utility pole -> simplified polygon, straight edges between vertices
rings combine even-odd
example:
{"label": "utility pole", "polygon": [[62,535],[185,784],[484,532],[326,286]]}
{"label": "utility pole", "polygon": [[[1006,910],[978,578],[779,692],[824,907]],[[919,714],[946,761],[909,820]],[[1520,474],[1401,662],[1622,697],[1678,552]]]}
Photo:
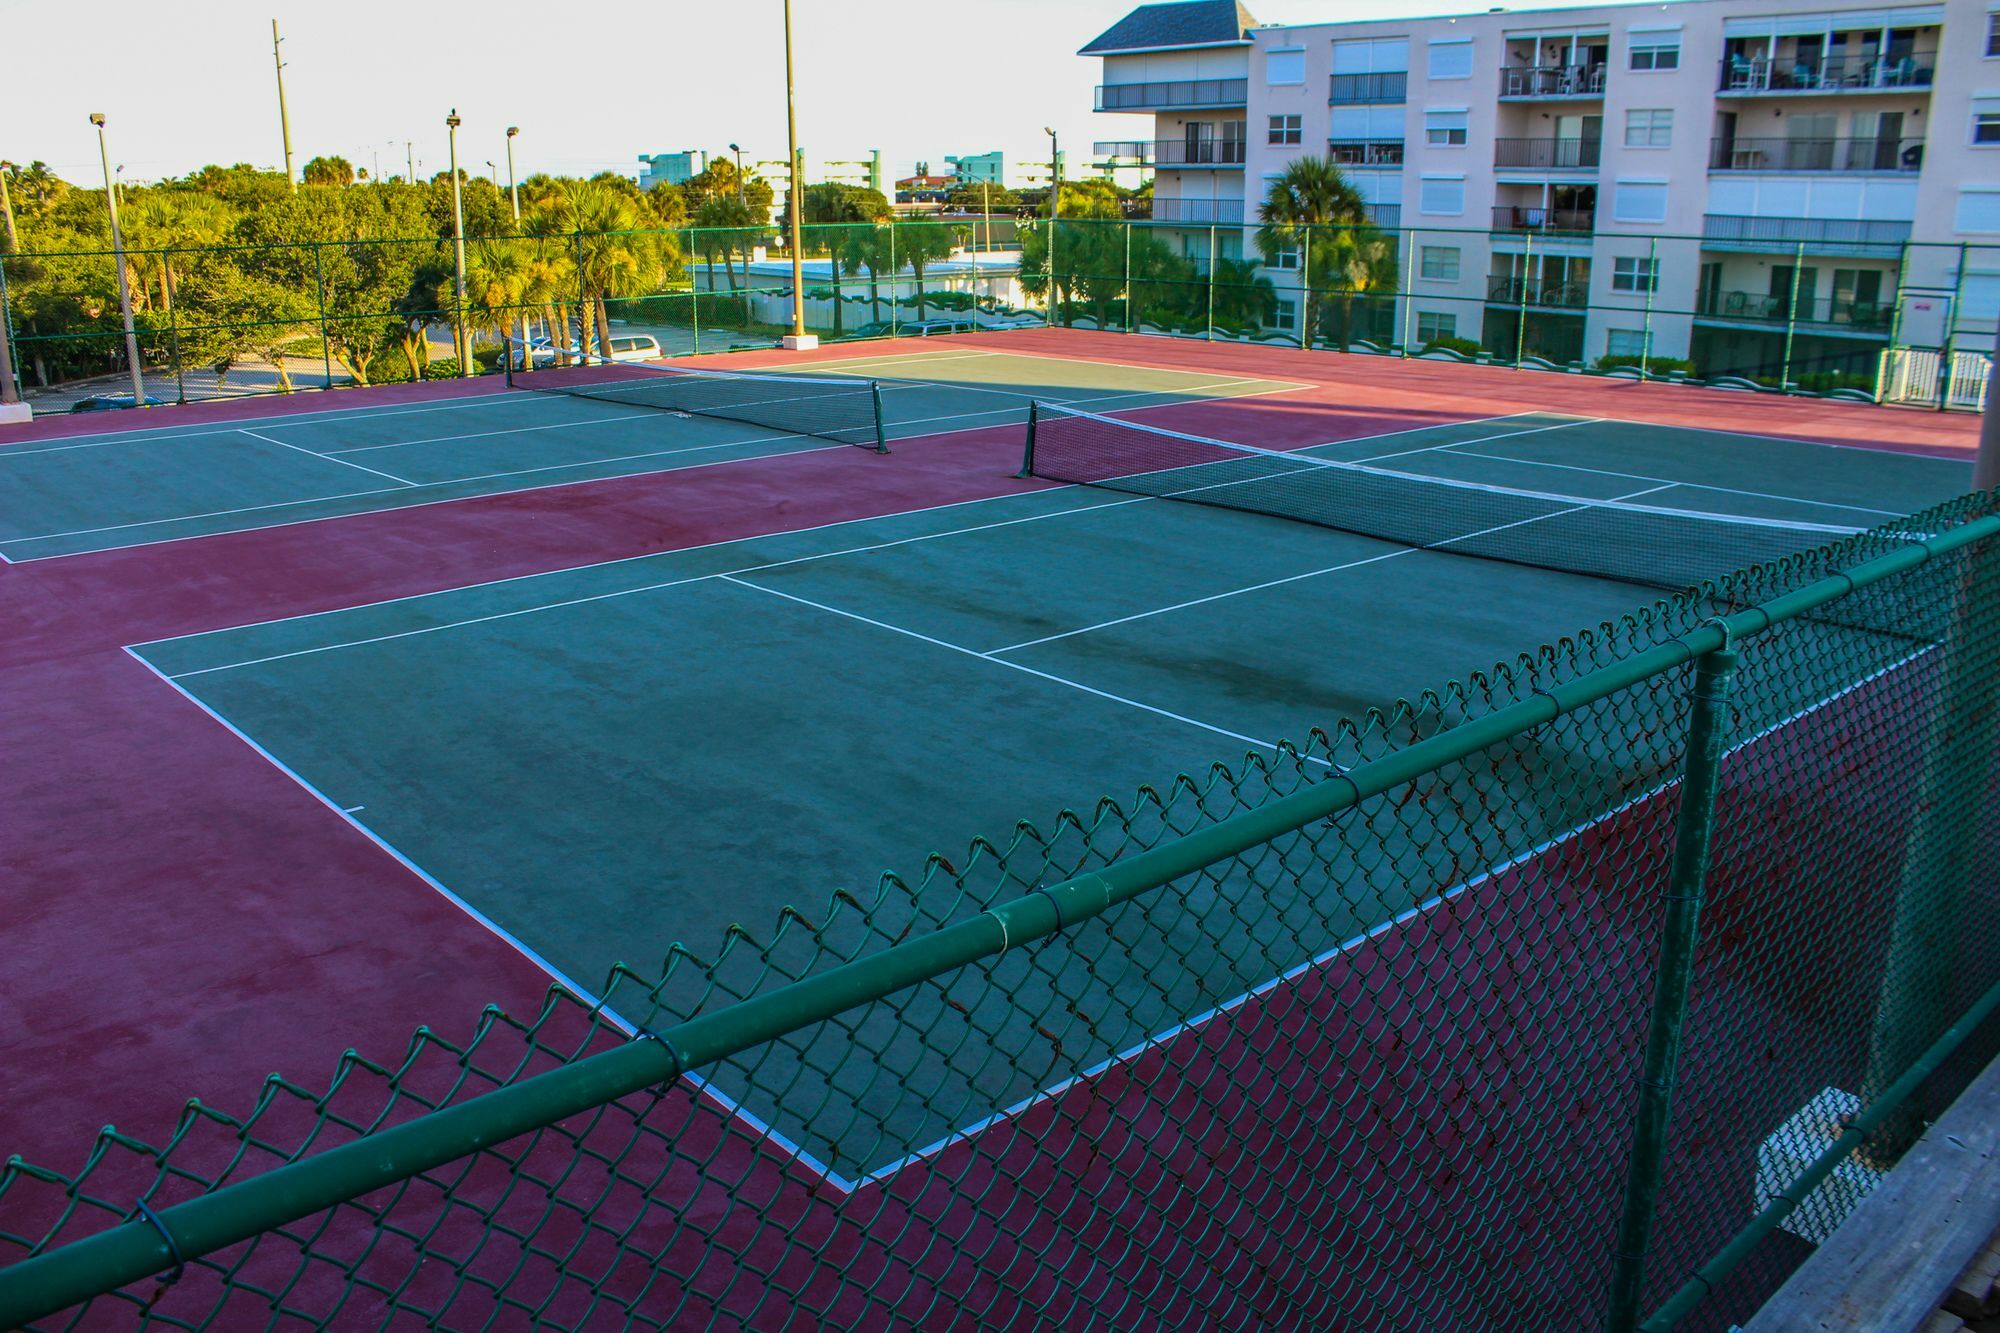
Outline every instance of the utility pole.
{"label": "utility pole", "polygon": [[1049,197],[1049,235],[1047,249],[1049,300],[1047,324],[1053,328],[1059,321],[1059,291],[1055,261],[1060,199],[1060,157],[1057,131],[1050,127],[1044,127],[1051,142],[1051,183]]}
{"label": "utility pole", "polygon": [[290,190],[296,194],[298,182],[293,169],[293,155],[282,73],[284,66],[280,50],[280,38],[277,20],[273,17],[272,24],[273,50],[283,142],[285,169]]}
{"label": "utility pole", "polygon": [[783,343],[790,350],[809,349],[817,346],[817,338],[806,335],[804,324],[804,294],[801,247],[801,221],[803,194],[801,178],[802,160],[796,137],[795,94],[791,0],[783,0],[785,54],[787,133],[790,165],[789,232],[793,289],[792,294],[792,331]]}
{"label": "utility pole", "polygon": [[106,119],[104,113],[91,113],[89,119],[98,132],[101,162],[106,191],[127,359],[135,407],[143,409],[147,406],[133,320],[129,283],[124,256],[116,195],[104,130]]}
{"label": "utility pole", "polygon": [[733,142],[728,146],[735,158],[736,174],[736,188],[739,204],[745,204],[745,192],[742,168],[742,151],[739,145]]}
{"label": "utility pole", "polygon": [[412,142],[406,140],[406,183],[414,185],[416,181]]}
{"label": "utility pole", "polygon": [[[506,153],[514,230],[518,235],[520,228],[520,204],[513,148],[513,142],[519,131],[519,126],[509,126],[506,130]],[[519,367],[523,372],[532,371],[532,353],[528,341],[528,316],[524,307],[518,314],[520,336]]]}
{"label": "utility pole", "polygon": [[459,352],[461,378],[471,378],[471,341],[466,337],[465,314],[466,293],[464,247],[464,229],[461,190],[456,152],[456,132],[462,121],[453,108],[448,116],[449,166],[454,212],[454,250],[456,307],[454,315],[456,345]]}
{"label": "utility pole", "polygon": [[18,250],[19,246],[14,214],[7,180],[8,174],[15,169],[15,164],[10,161],[0,160],[0,215],[4,215],[5,232],[7,253],[12,253]]}

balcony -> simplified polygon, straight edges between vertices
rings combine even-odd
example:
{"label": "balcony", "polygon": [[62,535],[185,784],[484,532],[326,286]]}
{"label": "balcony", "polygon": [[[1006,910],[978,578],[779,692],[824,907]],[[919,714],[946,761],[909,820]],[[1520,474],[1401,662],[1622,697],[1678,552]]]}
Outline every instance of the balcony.
{"label": "balcony", "polygon": [[1145,164],[1151,161],[1152,143],[1148,141],[1098,141],[1093,144],[1093,156],[1100,160],[1110,160],[1120,164],[1129,163]]}
{"label": "balcony", "polygon": [[1387,229],[1397,229],[1400,225],[1401,209],[1399,204],[1375,203],[1366,205],[1369,222],[1375,226]]}
{"label": "balcony", "polygon": [[1599,166],[1602,140],[1595,138],[1540,138],[1504,138],[1496,140],[1495,166],[1503,168],[1526,168],[1546,170],[1595,169]]}
{"label": "balcony", "polygon": [[1571,98],[1599,98],[1603,97],[1608,66],[1601,64],[1573,65],[1565,64],[1504,67],[1500,71],[1500,98],[1525,100]]}
{"label": "balcony", "polygon": [[1811,254],[1895,256],[1912,234],[1912,222],[1895,220],[1792,218],[1713,214],[1704,216],[1703,249],[1755,253],[1795,253],[1802,247]]}
{"label": "balcony", "polygon": [[1889,92],[1931,88],[1934,79],[1936,51],[1923,51],[1892,58],[1873,56],[1826,57],[1802,60],[1732,57],[1720,62],[1719,92],[1724,95],[1747,96],[1802,93]]}
{"label": "balcony", "polygon": [[1495,275],[1489,279],[1488,301],[1515,306],[1524,305],[1547,308],[1582,310],[1588,304],[1588,282],[1583,282]]}
{"label": "balcony", "polygon": [[1405,143],[1399,140],[1329,141],[1328,152],[1334,161],[1343,166],[1391,168],[1403,167],[1405,159]]}
{"label": "balcony", "polygon": [[1186,80],[1104,85],[1097,86],[1095,109],[1099,111],[1133,111],[1245,106],[1247,98],[1247,79]]}
{"label": "balcony", "polygon": [[1153,202],[1153,221],[1181,224],[1204,225],[1241,225],[1244,218],[1244,204],[1239,199],[1165,198],[1156,197]]}
{"label": "balcony", "polygon": [[1846,172],[1914,172],[1921,168],[1924,150],[1923,139],[1857,138],[1732,138],[1712,139],[1709,171]]}
{"label": "balcony", "polygon": [[1893,323],[1895,311],[1893,303],[1856,301],[1850,297],[1817,298],[1801,295],[1794,306],[1787,296],[1731,291],[1699,292],[1694,310],[1697,318],[1720,321],[1783,325],[1789,322],[1788,311],[1796,310],[1795,324],[1830,331],[1887,336]]}
{"label": "balcony", "polygon": [[1245,142],[1241,140],[1215,140],[1192,142],[1180,139],[1156,141],[1151,146],[1153,164],[1163,167],[1217,167],[1240,168],[1245,162]]}
{"label": "balcony", "polygon": [[1503,205],[1493,208],[1493,231],[1507,233],[1528,233],[1550,235],[1594,233],[1595,209],[1557,208]]}
{"label": "balcony", "polygon": [[1330,77],[1330,104],[1400,104],[1406,101],[1408,73],[1400,71],[1362,74],[1335,74]]}

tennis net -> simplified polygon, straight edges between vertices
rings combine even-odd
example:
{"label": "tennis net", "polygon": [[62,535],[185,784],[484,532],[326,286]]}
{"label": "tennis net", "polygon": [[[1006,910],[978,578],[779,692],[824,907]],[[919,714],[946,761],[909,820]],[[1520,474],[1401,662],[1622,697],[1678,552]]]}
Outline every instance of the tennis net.
{"label": "tennis net", "polygon": [[1712,578],[1851,536],[1863,529],[1658,506],[1627,497],[1604,499],[1478,483],[1221,441],[1039,402],[1032,405],[1022,475],[1293,520],[1403,545],[1680,591]]}
{"label": "tennis net", "polygon": [[506,379],[510,387],[616,403],[686,415],[719,418],[888,452],[878,383],[870,380],[696,370],[626,363],[540,369],[518,375],[510,367]]}

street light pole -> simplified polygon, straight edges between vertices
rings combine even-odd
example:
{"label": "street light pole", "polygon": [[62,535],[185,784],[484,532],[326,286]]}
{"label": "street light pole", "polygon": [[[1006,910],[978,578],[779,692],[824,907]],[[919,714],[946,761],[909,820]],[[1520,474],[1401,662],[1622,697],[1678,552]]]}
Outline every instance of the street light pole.
{"label": "street light pole", "polygon": [[520,209],[518,187],[515,169],[513,141],[519,132],[519,126],[509,126],[506,130],[506,150],[513,220],[518,223],[520,219]]}
{"label": "street light pole", "polygon": [[733,142],[728,146],[734,156],[736,169],[736,188],[739,204],[745,204],[745,192],[742,168],[742,151],[739,145]]}
{"label": "street light pole", "polygon": [[415,184],[416,182],[412,141],[406,141],[406,164],[407,168],[406,183]]}
{"label": "street light pole", "polygon": [[104,129],[106,118],[103,113],[90,113],[89,120],[97,129],[112,237],[114,262],[121,306],[124,340],[135,407],[143,409],[146,405],[144,385],[138,353],[116,196]]}
{"label": "street light pole", "polygon": [[796,136],[795,93],[791,0],[783,0],[786,90],[787,132],[790,165],[789,232],[793,289],[792,294],[792,332],[784,341],[786,348],[796,350],[817,347],[817,339],[806,336],[804,322],[804,296],[801,242],[801,217],[803,202],[801,175],[802,164]]}
{"label": "street light pole", "polygon": [[293,170],[293,154],[282,74],[284,66],[280,51],[280,38],[277,20],[273,18],[272,22],[273,52],[276,71],[278,99],[280,113],[285,167],[289,188],[294,194],[297,190],[297,179]]}
{"label": "street light pole", "polygon": [[454,213],[454,250],[456,307],[454,315],[455,341],[459,352],[460,374],[462,378],[471,378],[471,346],[466,334],[464,317],[466,297],[464,245],[464,230],[461,189],[456,151],[456,131],[462,122],[454,108],[448,116],[449,165]]}
{"label": "street light pole", "polygon": [[1053,328],[1059,321],[1060,298],[1056,264],[1056,245],[1060,200],[1060,157],[1057,131],[1050,127],[1044,127],[1051,142],[1051,185],[1049,197],[1049,215],[1050,225],[1047,249],[1049,300],[1047,324]]}
{"label": "street light pole", "polygon": [[6,246],[8,254],[17,251],[19,247],[14,215],[7,180],[8,174],[14,170],[16,165],[10,161],[0,160],[0,215],[4,215]]}

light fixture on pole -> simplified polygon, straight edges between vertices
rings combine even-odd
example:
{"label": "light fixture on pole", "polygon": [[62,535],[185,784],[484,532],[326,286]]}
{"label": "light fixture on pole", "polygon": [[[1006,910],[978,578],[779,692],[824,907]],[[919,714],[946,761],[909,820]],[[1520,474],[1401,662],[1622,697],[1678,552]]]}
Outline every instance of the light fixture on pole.
{"label": "light fixture on pole", "polygon": [[106,116],[102,113],[91,113],[88,120],[98,131],[101,163],[105,185],[112,238],[114,263],[121,306],[124,340],[135,407],[143,408],[147,406],[134,326],[129,284],[124,255],[115,188],[105,135]]}
{"label": "light fixture on pole", "polygon": [[792,280],[792,307],[791,332],[782,342],[788,350],[803,350],[817,347],[818,339],[804,331],[804,294],[801,247],[801,216],[803,204],[801,159],[796,133],[794,68],[791,10],[791,0],[783,0],[786,90],[787,129],[790,186],[788,206]]}
{"label": "light fixture on pole", "polygon": [[497,164],[492,160],[486,160],[485,164],[489,167],[489,175],[497,189],[498,183]]}
{"label": "light fixture on pole", "polygon": [[466,296],[462,194],[456,151],[456,132],[462,121],[453,108],[447,119],[449,150],[449,167],[454,213],[455,310],[454,315],[454,332],[461,378],[471,378],[471,346],[467,337],[464,317]]}
{"label": "light fixture on pole", "polygon": [[513,141],[519,132],[519,126],[509,126],[506,130],[506,149],[513,220],[518,223],[520,219],[520,210],[518,184],[516,177],[513,147]]}
{"label": "light fixture on pole", "polygon": [[278,23],[274,17],[272,24],[273,49],[282,132],[285,169],[289,188],[294,194],[297,190],[297,179],[293,169],[293,155],[282,73],[285,64],[281,56]]}
{"label": "light fixture on pole", "polygon": [[1048,324],[1054,326],[1059,320],[1059,291],[1055,259],[1060,200],[1060,157],[1057,132],[1051,127],[1044,127],[1051,142],[1051,181],[1048,205],[1049,219],[1049,232],[1047,248],[1048,278]]}
{"label": "light fixture on pole", "polygon": [[739,204],[745,202],[744,182],[742,168],[742,151],[739,145],[733,142],[727,145],[734,156],[736,171],[736,188]]}

